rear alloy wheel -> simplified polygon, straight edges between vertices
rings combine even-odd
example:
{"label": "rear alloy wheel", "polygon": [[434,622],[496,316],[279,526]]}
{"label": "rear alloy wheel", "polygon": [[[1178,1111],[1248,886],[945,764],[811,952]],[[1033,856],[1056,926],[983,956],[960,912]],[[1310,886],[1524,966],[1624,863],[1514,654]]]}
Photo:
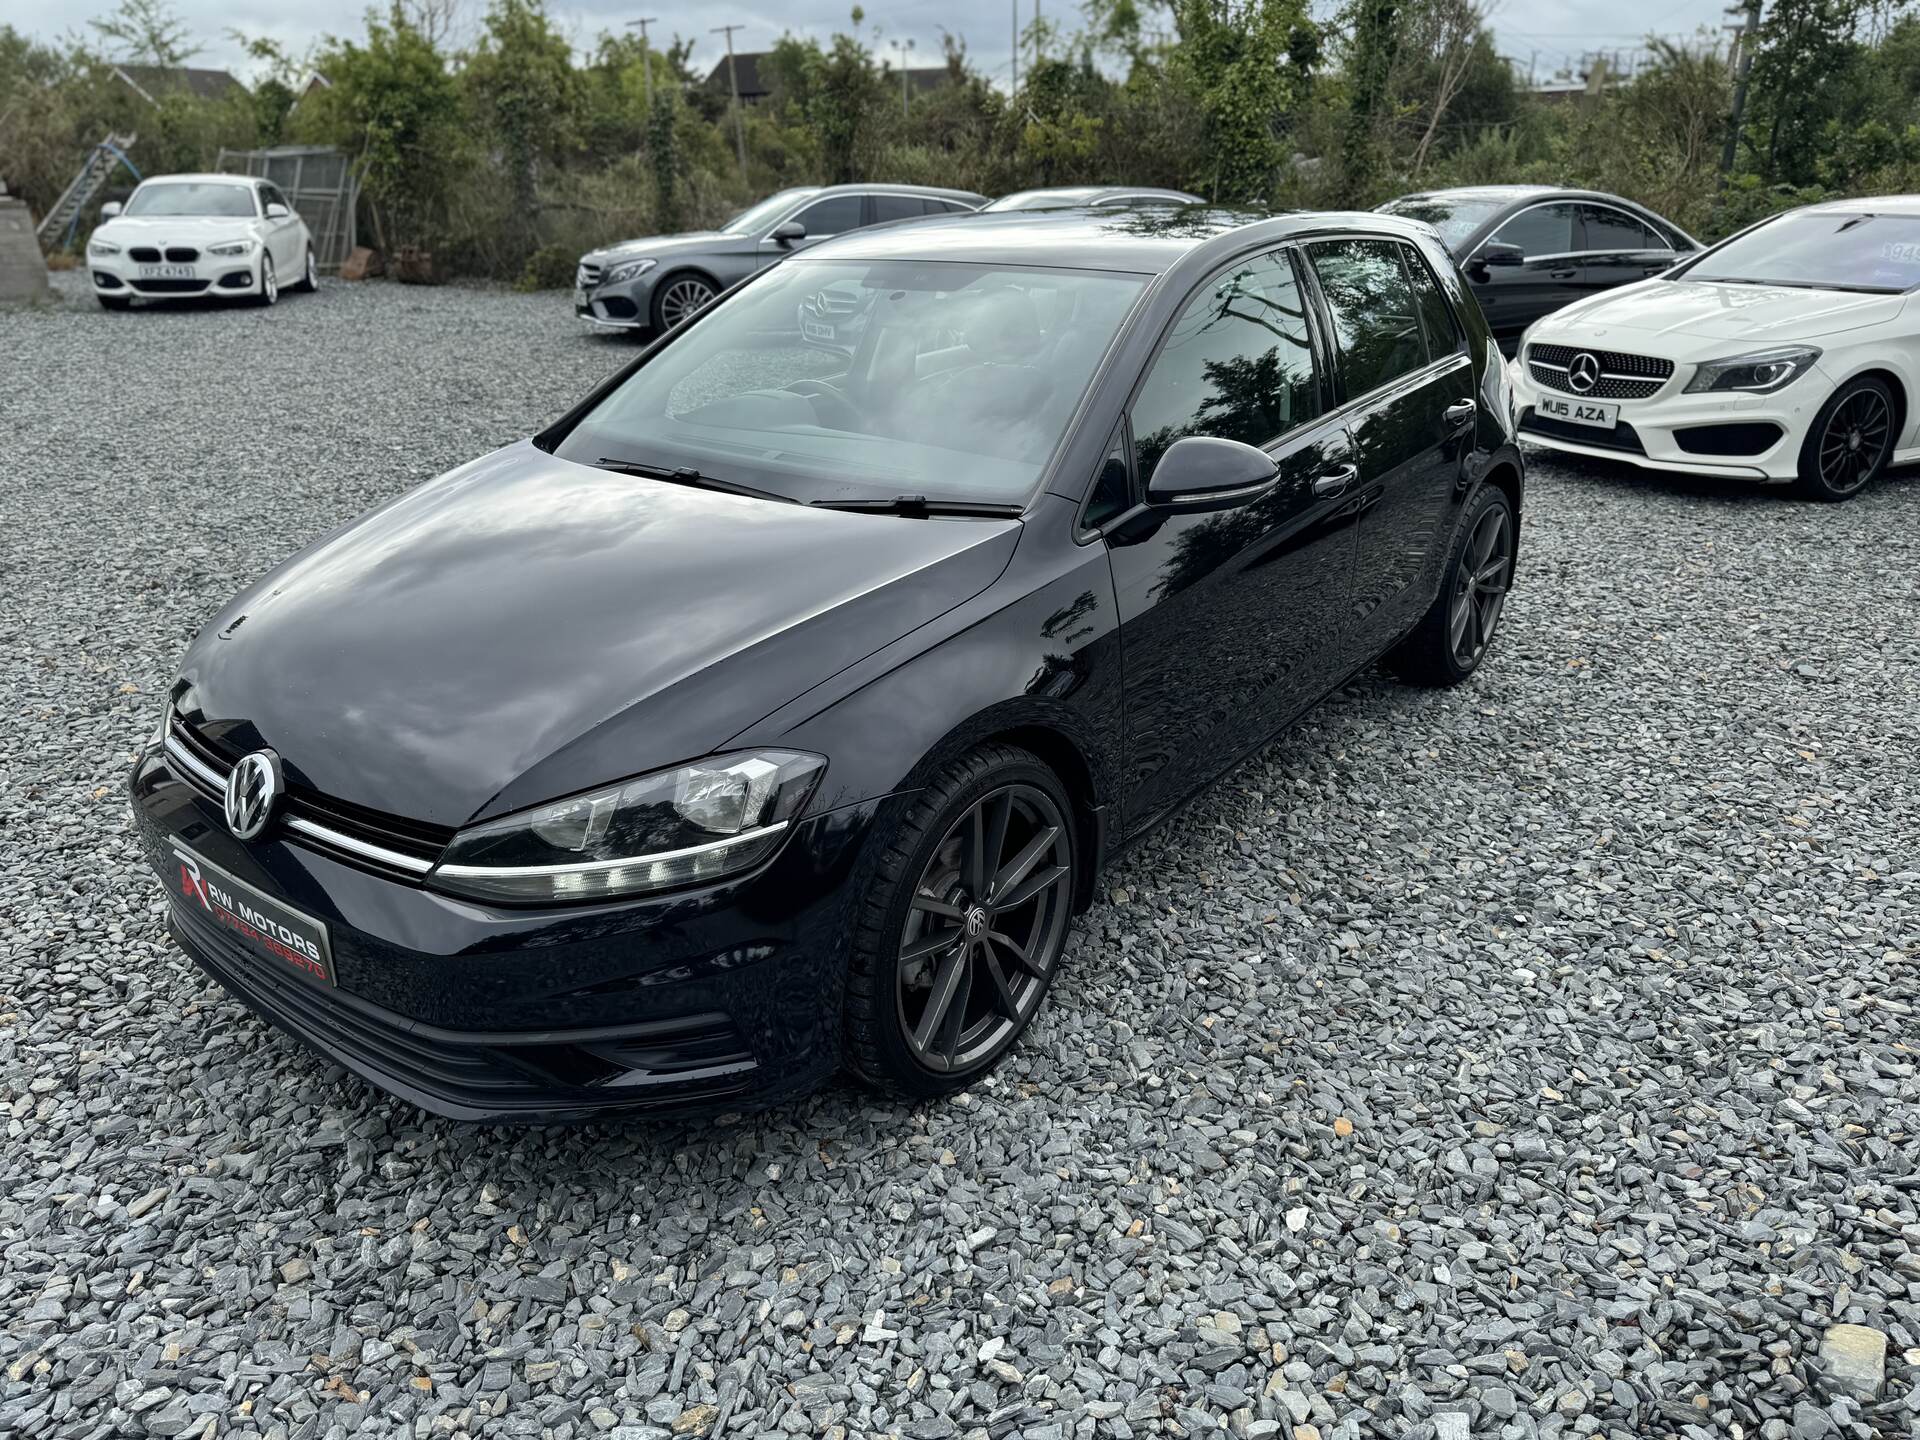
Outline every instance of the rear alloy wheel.
{"label": "rear alloy wheel", "polygon": [[1809,498],[1833,502],[1852,498],[1883,472],[1891,458],[1895,444],[1896,409],[1892,393],[1882,381],[1862,377],[1842,387],[1824,406],[1810,429],[1799,459],[1797,490]]}
{"label": "rear alloy wheel", "polygon": [[865,1078],[896,1093],[918,1097],[949,1093],[970,1083],[1004,1057],[1036,1013],[1053,979],[1071,925],[1075,838],[1067,798],[1053,773],[1027,752],[995,743],[959,761],[920,795],[887,844],[856,931],[848,1007],[849,1059]]}
{"label": "rear alloy wheel", "polygon": [[1387,665],[1402,678],[1417,684],[1441,686],[1455,685],[1476,671],[1491,644],[1512,582],[1515,551],[1515,516],[1505,493],[1488,483],[1469,505],[1439,594],[1414,630],[1386,658]]}
{"label": "rear alloy wheel", "polygon": [[255,302],[265,308],[276,304],[278,297],[278,286],[271,257],[263,253],[259,278],[259,291]]}
{"label": "rear alloy wheel", "polygon": [[691,318],[712,301],[718,293],[712,284],[699,275],[682,274],[670,277],[654,294],[651,307],[654,331],[661,333],[676,328]]}
{"label": "rear alloy wheel", "polygon": [[316,257],[312,248],[308,247],[305,257],[302,279],[293,287],[309,294],[318,290],[318,277]]}

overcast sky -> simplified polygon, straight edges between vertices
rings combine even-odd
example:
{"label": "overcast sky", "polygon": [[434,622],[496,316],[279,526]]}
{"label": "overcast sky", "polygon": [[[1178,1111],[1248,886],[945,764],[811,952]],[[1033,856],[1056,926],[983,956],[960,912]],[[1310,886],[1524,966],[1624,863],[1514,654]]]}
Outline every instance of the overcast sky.
{"label": "overcast sky", "polygon": [[[648,33],[663,40],[676,34],[697,38],[694,67],[704,73],[724,52],[724,37],[710,32],[712,25],[738,23],[733,43],[740,50],[764,50],[786,30],[823,38],[848,24],[853,0],[550,0],[550,11],[581,49],[589,48],[596,34],[643,15],[659,17]],[[1501,49],[1525,68],[1531,61],[1542,77],[1578,61],[1582,52],[1636,48],[1649,30],[1677,38],[1722,22],[1722,0],[1557,0],[1552,6],[1508,0],[1495,8],[1494,27]],[[227,32],[271,36],[300,56],[329,34],[359,34],[365,5],[347,0],[172,0],[204,49],[194,63],[229,67],[249,79],[246,58]],[[1012,33],[1012,0],[869,0],[863,32],[883,57],[892,57],[894,39],[915,41],[908,64],[937,62],[943,28],[961,37],[980,68],[1004,82]],[[11,23],[48,40],[83,31],[88,17],[112,12],[118,0],[44,0],[10,17]],[[1080,21],[1079,5],[1065,0],[1041,0],[1044,17],[1073,26]],[[469,26],[484,9],[485,0],[463,0]],[[1022,24],[1032,19],[1036,0],[1019,0]]]}

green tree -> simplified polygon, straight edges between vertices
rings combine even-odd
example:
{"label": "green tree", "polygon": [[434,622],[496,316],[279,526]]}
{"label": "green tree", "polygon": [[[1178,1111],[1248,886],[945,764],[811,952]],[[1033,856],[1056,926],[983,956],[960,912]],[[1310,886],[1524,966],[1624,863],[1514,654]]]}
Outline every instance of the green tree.
{"label": "green tree", "polygon": [[166,0],[121,0],[119,7],[109,15],[88,20],[89,27],[116,52],[114,58],[130,62],[167,66],[179,66],[200,52],[201,47],[190,42],[190,31]]}
{"label": "green tree", "polygon": [[1304,0],[1178,0],[1173,9],[1179,39],[1168,60],[1171,79],[1202,119],[1201,141],[1206,163],[1195,179],[1211,198],[1228,203],[1267,204],[1286,155],[1282,140],[1290,120],[1310,92],[1314,66],[1320,55],[1321,37]]}
{"label": "green tree", "polygon": [[498,151],[506,170],[513,205],[521,224],[530,223],[537,207],[536,185],[541,166],[559,162],[577,143],[576,121],[580,95],[569,44],[555,29],[540,0],[491,0],[477,48],[467,61],[463,74],[474,117]]}
{"label": "green tree", "polygon": [[1349,204],[1364,205],[1376,198],[1385,164],[1383,132],[1390,117],[1390,89],[1398,46],[1400,0],[1353,0],[1350,10],[1351,37],[1347,57],[1348,106],[1342,136],[1343,187]]}

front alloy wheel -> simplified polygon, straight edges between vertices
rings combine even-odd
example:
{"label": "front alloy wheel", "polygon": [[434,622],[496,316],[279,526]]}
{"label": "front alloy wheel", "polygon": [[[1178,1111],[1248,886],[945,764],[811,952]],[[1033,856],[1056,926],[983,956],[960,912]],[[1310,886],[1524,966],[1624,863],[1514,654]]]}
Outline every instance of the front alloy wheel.
{"label": "front alloy wheel", "polygon": [[272,306],[278,301],[278,285],[270,255],[263,254],[259,279],[258,303],[263,306]]}
{"label": "front alloy wheel", "polygon": [[679,327],[711,302],[717,293],[713,286],[699,276],[681,275],[670,279],[654,296],[653,311],[656,329],[664,332]]}
{"label": "front alloy wheel", "polygon": [[893,829],[874,840],[879,858],[857,915],[852,939],[846,1024],[848,1061],[864,1078],[896,1093],[922,1098],[961,1089],[1004,1057],[1037,1012],[1051,984],[1069,932],[1074,896],[1074,832],[1069,801],[1056,776],[1032,754],[993,742],[955,762],[918,793]]}
{"label": "front alloy wheel", "polygon": [[1853,498],[1886,468],[1895,446],[1896,412],[1892,394],[1884,383],[1876,379],[1861,378],[1839,389],[1822,409],[1809,432],[1800,457],[1798,488],[1802,494],[1819,500],[1836,501]]}

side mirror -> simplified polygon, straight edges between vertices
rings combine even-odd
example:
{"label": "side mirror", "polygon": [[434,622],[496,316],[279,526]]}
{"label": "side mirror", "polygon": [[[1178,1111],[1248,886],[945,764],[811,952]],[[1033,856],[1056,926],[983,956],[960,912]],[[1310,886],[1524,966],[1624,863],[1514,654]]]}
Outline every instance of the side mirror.
{"label": "side mirror", "polygon": [[807,233],[804,223],[796,219],[783,222],[772,231],[770,238],[779,243],[785,245],[804,238]]}
{"label": "side mirror", "polygon": [[1148,506],[1169,511],[1189,513],[1229,508],[1252,501],[1270,488],[1280,473],[1278,465],[1262,450],[1235,440],[1203,436],[1190,436],[1179,439],[1163,453],[1153,470],[1146,497]]}
{"label": "side mirror", "polygon": [[101,206],[99,211],[100,217],[103,221],[117,217],[122,213],[123,207],[122,203],[118,201],[108,201]]}
{"label": "side mirror", "polygon": [[267,219],[285,219],[291,214],[287,206],[277,203],[268,203],[264,214]]}
{"label": "side mirror", "polygon": [[1499,241],[1486,241],[1474,254],[1469,263],[1479,269],[1518,266],[1525,262],[1525,251],[1519,246]]}

